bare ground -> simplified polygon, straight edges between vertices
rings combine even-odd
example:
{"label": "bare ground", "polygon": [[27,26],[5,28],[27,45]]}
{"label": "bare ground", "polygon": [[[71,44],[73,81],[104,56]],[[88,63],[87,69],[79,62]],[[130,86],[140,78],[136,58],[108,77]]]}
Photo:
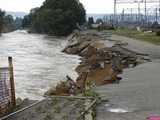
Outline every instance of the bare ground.
{"label": "bare ground", "polygon": [[89,115],[85,116],[85,114],[86,110],[88,115],[89,109],[88,106],[90,107],[95,100],[91,99],[84,98],[64,97],[50,97],[52,98],[47,98],[41,101],[37,102],[32,105],[27,107],[28,108],[21,109],[21,110],[11,114],[1,119],[0,120],[81,120],[85,117],[89,117],[92,115]]}

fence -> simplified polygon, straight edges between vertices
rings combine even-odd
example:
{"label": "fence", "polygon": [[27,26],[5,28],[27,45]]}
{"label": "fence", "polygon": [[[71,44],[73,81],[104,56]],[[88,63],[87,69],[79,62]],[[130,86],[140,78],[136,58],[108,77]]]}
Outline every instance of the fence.
{"label": "fence", "polygon": [[4,115],[5,114],[10,111],[11,108],[15,106],[16,102],[15,101],[15,94],[14,81],[13,70],[12,57],[8,57],[8,65],[9,63],[8,67],[1,67],[0,70],[0,117]]}

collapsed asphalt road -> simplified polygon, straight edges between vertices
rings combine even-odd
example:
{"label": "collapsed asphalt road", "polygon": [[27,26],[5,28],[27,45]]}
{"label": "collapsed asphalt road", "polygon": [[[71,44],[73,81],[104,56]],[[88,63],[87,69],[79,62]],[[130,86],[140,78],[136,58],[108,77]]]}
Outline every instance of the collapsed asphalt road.
{"label": "collapsed asphalt road", "polygon": [[122,44],[118,42],[113,42],[105,41],[103,35],[102,35],[95,31],[88,31],[80,32],[76,31],[68,37],[68,44],[63,51],[64,52],[68,54],[72,54],[81,56],[81,61],[79,65],[77,66],[76,71],[78,74],[78,79],[74,80],[68,76],[66,82],[61,82],[61,83],[57,85],[55,90],[50,90],[45,94],[48,95],[76,95],[80,93],[84,93],[85,90],[86,92],[86,88],[90,88],[95,85],[98,86],[106,84],[120,83],[119,82],[122,78],[118,76],[123,72],[123,69],[131,67],[135,67],[140,64],[147,62],[148,62],[149,59],[144,54],[140,53],[124,48],[124,44]]}
{"label": "collapsed asphalt road", "polygon": [[150,57],[152,61],[144,64],[142,64],[134,68],[126,69],[124,71],[122,75],[122,79],[121,83],[117,85],[113,84],[105,86],[97,87],[96,90],[102,97],[103,95],[103,99],[107,99],[110,101],[108,102],[104,102],[99,106],[97,108],[97,120],[146,120],[148,116],[153,115],[160,115],[160,103],[159,105],[160,97],[160,75],[159,77],[160,71],[160,46],[155,45],[148,43],[125,37],[117,36],[118,35],[113,35],[112,39],[115,40],[121,41],[126,43],[127,41],[128,45],[127,44],[126,48],[142,53],[149,54]]}

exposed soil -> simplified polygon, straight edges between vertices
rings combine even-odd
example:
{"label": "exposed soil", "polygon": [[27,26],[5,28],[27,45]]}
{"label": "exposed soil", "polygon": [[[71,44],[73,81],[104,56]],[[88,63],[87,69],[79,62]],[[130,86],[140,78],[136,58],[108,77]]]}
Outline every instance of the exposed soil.
{"label": "exposed soil", "polygon": [[68,54],[72,54],[81,56],[81,61],[79,66],[77,66],[76,70],[79,76],[76,80],[72,80],[72,79],[68,77],[66,82],[61,82],[63,83],[58,84],[55,90],[51,90],[46,94],[53,95],[68,95],[80,93],[84,91],[88,86],[92,85],[96,85],[96,86],[108,84],[118,83],[122,79],[119,76],[123,71],[126,68],[134,67],[141,63],[148,62],[149,59],[146,59],[146,55],[136,52],[135,52],[124,47],[124,44],[119,42],[115,42],[114,44],[110,45],[107,46],[105,39],[104,41],[105,36],[102,36],[105,34],[101,34],[97,32],[80,32],[76,31],[68,37],[68,44],[64,50],[62,51]]}

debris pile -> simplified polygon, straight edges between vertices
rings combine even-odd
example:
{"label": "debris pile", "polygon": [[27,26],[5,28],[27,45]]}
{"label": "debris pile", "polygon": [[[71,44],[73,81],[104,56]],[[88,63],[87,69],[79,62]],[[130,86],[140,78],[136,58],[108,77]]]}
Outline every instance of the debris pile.
{"label": "debris pile", "polygon": [[[103,85],[107,84],[118,83],[122,79],[118,75],[122,73],[124,68],[134,67],[141,63],[146,62],[146,60],[144,56],[143,55],[127,49],[124,46],[124,44],[116,44],[116,42],[113,46],[109,47],[106,47],[106,43],[99,34],[91,33],[82,33],[76,32],[69,36],[69,42],[68,46],[62,51],[68,54],[75,54],[81,56],[81,62],[79,66],[77,66],[76,71],[77,72],[79,76],[76,81],[72,80],[74,82],[67,87],[67,91],[63,92],[66,93],[74,93],[75,95],[75,91],[83,92],[89,84],[98,86],[99,85]],[[56,90],[55,90],[58,94],[62,92],[58,90],[62,88],[57,85]],[[63,86],[62,82],[61,86]]]}
{"label": "debris pile", "polygon": [[64,96],[75,95],[79,93],[81,91],[77,91],[79,90],[77,84],[68,76],[66,76],[67,81],[66,79],[66,81],[62,81],[58,84],[57,85],[54,90],[53,88],[52,88],[45,93],[45,95],[49,96],[52,95]]}

